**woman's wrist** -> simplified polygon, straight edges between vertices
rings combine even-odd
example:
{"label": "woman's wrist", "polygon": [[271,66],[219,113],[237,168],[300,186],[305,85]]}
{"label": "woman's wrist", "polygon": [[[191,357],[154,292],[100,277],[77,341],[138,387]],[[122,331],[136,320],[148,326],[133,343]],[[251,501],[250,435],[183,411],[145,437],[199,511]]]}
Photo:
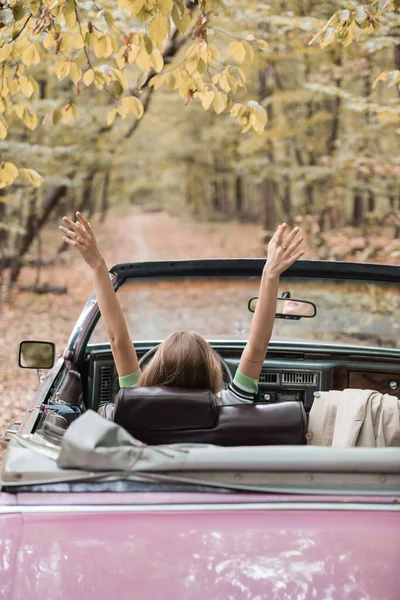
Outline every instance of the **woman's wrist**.
{"label": "woman's wrist", "polygon": [[276,271],[277,270],[270,266],[269,267],[267,263],[264,267],[263,272],[263,278],[264,278],[268,280],[274,280],[279,281],[280,275],[280,273]]}
{"label": "woman's wrist", "polygon": [[91,270],[94,272],[98,272],[104,269],[108,270],[106,263],[103,257],[100,255],[90,266]]}

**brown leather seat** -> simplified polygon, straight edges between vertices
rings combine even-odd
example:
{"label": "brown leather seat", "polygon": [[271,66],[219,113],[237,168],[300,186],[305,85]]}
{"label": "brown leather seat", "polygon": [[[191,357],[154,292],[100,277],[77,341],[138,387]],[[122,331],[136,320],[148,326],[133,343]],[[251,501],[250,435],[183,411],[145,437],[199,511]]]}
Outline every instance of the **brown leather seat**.
{"label": "brown leather seat", "polygon": [[185,443],[207,443],[224,446],[255,445],[297,445],[305,443],[306,425],[306,417],[303,405],[299,402],[289,402],[268,405],[262,404],[244,404],[228,406],[219,406],[211,391],[164,387],[133,387],[120,389],[114,405],[104,405],[99,407],[99,413],[120,425],[134,437],[149,444]]}

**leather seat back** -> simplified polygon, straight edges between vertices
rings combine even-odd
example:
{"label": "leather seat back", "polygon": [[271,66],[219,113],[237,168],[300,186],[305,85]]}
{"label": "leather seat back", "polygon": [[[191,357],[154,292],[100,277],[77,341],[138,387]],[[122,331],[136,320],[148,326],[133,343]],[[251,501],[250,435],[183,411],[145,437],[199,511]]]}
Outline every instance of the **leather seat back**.
{"label": "leather seat back", "polygon": [[224,446],[281,445],[304,444],[307,424],[303,405],[299,402],[289,402],[268,405],[262,404],[243,404],[228,406],[219,406],[212,392],[207,390],[190,390],[168,387],[134,387],[121,389],[117,396],[112,417],[107,410],[107,415],[129,432],[134,437],[148,444],[190,443],[206,443]]}

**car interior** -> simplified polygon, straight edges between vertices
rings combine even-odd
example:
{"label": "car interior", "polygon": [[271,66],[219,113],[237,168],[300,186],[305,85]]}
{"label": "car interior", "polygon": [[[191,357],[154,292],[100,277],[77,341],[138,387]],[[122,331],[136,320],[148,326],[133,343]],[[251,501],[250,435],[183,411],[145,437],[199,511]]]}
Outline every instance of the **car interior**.
{"label": "car interior", "polygon": [[[398,358],[383,351],[375,354],[368,350],[357,348],[343,349],[325,346],[320,349],[314,344],[306,345],[274,342],[271,346],[261,372],[258,395],[254,405],[217,406],[211,392],[205,391],[182,390],[174,388],[125,388],[119,391],[118,380],[111,351],[105,347],[92,346],[87,349],[82,381],[86,381],[85,391],[86,407],[106,415],[106,411],[113,410],[113,419],[135,437],[146,443],[154,444],[188,442],[211,443],[221,445],[245,445],[306,444],[307,417],[317,391],[340,390],[348,388],[373,389],[382,393],[395,394],[400,387],[400,366]],[[236,371],[244,344],[232,344],[214,343],[214,347],[227,364],[232,374]],[[139,356],[144,355],[150,347],[136,344]]]}

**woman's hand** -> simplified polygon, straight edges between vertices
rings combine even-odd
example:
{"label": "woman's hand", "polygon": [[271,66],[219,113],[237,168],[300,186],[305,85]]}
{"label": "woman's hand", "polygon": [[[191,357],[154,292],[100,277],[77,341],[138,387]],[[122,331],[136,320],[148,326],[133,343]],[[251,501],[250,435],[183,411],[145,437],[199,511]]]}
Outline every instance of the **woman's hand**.
{"label": "woman's hand", "polygon": [[292,231],[288,233],[288,228],[285,223],[280,225],[268,245],[267,260],[264,270],[270,278],[278,277],[297,260],[304,255],[304,250],[298,250],[299,245],[304,241],[299,228],[295,227]]}
{"label": "woman's hand", "polygon": [[59,230],[64,233],[63,240],[71,246],[75,246],[87,264],[93,269],[95,269],[103,264],[104,260],[99,250],[90,224],[80,212],[76,212],[77,222],[73,222],[67,217],[63,217],[63,222],[69,227],[59,226]]}

